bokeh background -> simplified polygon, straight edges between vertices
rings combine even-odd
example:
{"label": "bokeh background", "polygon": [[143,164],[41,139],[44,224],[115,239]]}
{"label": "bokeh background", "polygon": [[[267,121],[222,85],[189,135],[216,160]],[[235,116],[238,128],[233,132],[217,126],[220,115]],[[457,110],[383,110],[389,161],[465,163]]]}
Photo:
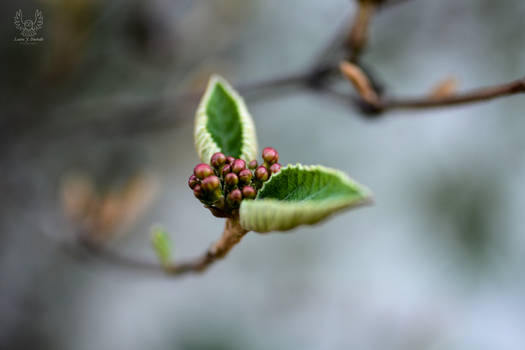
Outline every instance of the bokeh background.
{"label": "bokeh background", "polygon": [[[218,72],[236,85],[304,70],[355,12],[355,4],[346,0],[313,1],[293,0],[149,1],[45,0],[39,1],[3,1],[0,6],[1,107],[0,139],[0,348],[5,349],[404,349],[525,349],[525,232],[523,222],[525,203],[525,99],[520,95],[479,104],[436,110],[392,111],[378,118],[367,118],[350,105],[308,89],[245,96],[258,128],[259,144],[278,148],[283,163],[318,163],[342,169],[374,191],[376,205],[340,215],[316,227],[301,227],[288,234],[247,235],[229,256],[204,274],[177,279],[124,266],[75,248],[75,233],[91,234],[119,254],[155,262],[148,235],[151,224],[160,223],[170,232],[177,260],[200,254],[222,231],[222,221],[213,217],[194,199],[186,181],[198,159],[192,143],[192,121],[197,99],[176,97],[203,88],[210,73]],[[523,76],[525,69],[525,3],[521,0],[410,0],[382,11],[374,18],[364,60],[391,93],[410,96],[427,92],[437,81],[452,75],[464,89],[507,81]],[[37,8],[44,13],[43,42],[29,47],[12,42],[17,33],[12,18],[19,8],[30,18]],[[77,210],[90,192],[102,210],[80,221]],[[352,87],[342,84],[339,89],[349,94]]]}

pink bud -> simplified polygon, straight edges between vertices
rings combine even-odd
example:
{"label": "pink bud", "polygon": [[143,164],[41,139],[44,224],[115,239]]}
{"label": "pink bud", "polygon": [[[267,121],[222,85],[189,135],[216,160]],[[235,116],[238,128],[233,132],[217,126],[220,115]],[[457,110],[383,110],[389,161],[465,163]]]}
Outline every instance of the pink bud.
{"label": "pink bud", "polygon": [[230,164],[226,164],[222,169],[222,174],[223,178],[227,174],[231,172],[231,166]]}
{"label": "pink bud", "polygon": [[239,172],[239,180],[244,184],[248,184],[250,183],[253,176],[252,172],[250,170],[246,169],[243,170]]}
{"label": "pink bud", "polygon": [[256,169],[258,165],[257,160],[253,160],[249,162],[248,167],[249,169],[254,170]]}
{"label": "pink bud", "polygon": [[188,184],[191,189],[194,189],[197,184],[199,184],[199,181],[195,175],[192,175],[189,177]]}
{"label": "pink bud", "polygon": [[205,195],[203,190],[202,189],[201,185],[197,184],[194,188],[193,191],[195,197],[199,199],[203,199]]}
{"label": "pink bud", "polygon": [[211,165],[216,168],[219,168],[226,163],[226,157],[223,153],[219,152],[217,152],[212,155],[210,162]]}
{"label": "pink bud", "polygon": [[240,190],[238,189],[234,189],[236,190],[231,191],[229,195],[228,196],[228,200],[231,205],[235,206],[239,205],[242,200],[242,194]]}
{"label": "pink bud", "polygon": [[262,156],[263,160],[270,164],[274,164],[274,163],[278,162],[279,157],[278,153],[274,148],[270,147],[265,147],[262,152]]}
{"label": "pink bud", "polygon": [[255,190],[252,186],[244,186],[242,190],[243,197],[247,199],[254,199],[256,195],[256,191]]}
{"label": "pink bud", "polygon": [[217,189],[220,185],[220,181],[218,177],[214,175],[213,175],[205,178],[202,182],[201,186],[203,190],[207,192],[211,192]]}
{"label": "pink bud", "polygon": [[264,181],[268,180],[269,176],[268,171],[264,166],[260,166],[256,169],[255,174],[256,179],[260,181]]}
{"label": "pink bud", "polygon": [[271,165],[270,169],[269,169],[272,174],[274,174],[278,173],[281,169],[281,165],[278,163],[274,163],[276,164]]}
{"label": "pink bud", "polygon": [[227,185],[231,187],[236,186],[239,180],[236,174],[232,173],[227,173],[224,180],[226,184]]}
{"label": "pink bud", "polygon": [[231,156],[228,156],[226,159],[226,163],[232,165],[235,160],[235,158]]}
{"label": "pink bud", "polygon": [[236,159],[233,164],[232,166],[232,170],[233,172],[238,174],[239,173],[246,168],[246,163],[244,160],[240,159]]}
{"label": "pink bud", "polygon": [[202,179],[203,179],[213,174],[213,170],[212,169],[209,165],[204,163],[201,163],[194,167],[194,174],[197,178]]}

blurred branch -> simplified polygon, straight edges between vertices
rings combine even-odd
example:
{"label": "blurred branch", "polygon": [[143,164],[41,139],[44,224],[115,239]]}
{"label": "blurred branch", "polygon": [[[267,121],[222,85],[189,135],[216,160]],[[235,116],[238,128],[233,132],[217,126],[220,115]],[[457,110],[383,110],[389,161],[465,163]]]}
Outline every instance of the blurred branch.
{"label": "blurred branch", "polygon": [[372,0],[357,0],[358,7],[354,19],[347,41],[347,44],[349,48],[349,58],[351,62],[357,62],[360,55],[366,44],[368,36],[368,28],[375,10],[378,5],[379,5],[380,1]]}
{"label": "blurred branch", "polygon": [[511,82],[475,89],[470,91],[437,98],[427,97],[399,99],[387,99],[382,102],[383,109],[408,108],[424,108],[452,106],[462,104],[485,101],[497,98],[525,92],[525,77]]}
{"label": "blurred branch", "polygon": [[[144,99],[143,97],[134,95],[108,96],[85,101],[81,104],[75,103],[68,106],[61,103],[58,111],[53,111],[52,115],[57,117],[56,123],[52,120],[45,125],[48,129],[47,134],[56,135],[76,135],[80,133],[87,133],[101,135],[123,135],[128,136],[135,133],[141,134],[153,131],[163,130],[188,119],[193,114],[185,109],[196,104],[203,91],[199,89],[183,92],[175,96],[159,96]],[[329,85],[331,78],[335,77],[339,78],[338,69],[338,62],[342,59],[352,59],[357,60],[366,42],[362,34],[367,31],[372,15],[384,8],[389,8],[408,0],[358,0],[358,7],[363,3],[373,2],[366,10],[361,10],[363,14],[359,15],[359,11],[350,26],[350,33],[362,33],[349,35],[347,20],[337,31],[325,46],[321,48],[317,57],[311,65],[305,69],[292,73],[252,82],[234,84],[239,91],[248,98],[268,98],[274,96],[281,97],[298,89],[309,89],[329,96],[333,91]],[[66,124],[60,116],[79,114],[96,115],[98,117],[89,119],[89,125],[79,125],[75,119]],[[109,113],[90,113],[91,109],[103,105]],[[377,92],[378,85],[375,78],[368,72],[366,72],[371,84]],[[361,107],[358,98],[353,101],[355,106]],[[167,109],[172,110],[169,114],[158,113]],[[21,124],[16,117],[11,123]],[[26,130],[31,130],[31,126],[26,126]]]}
{"label": "blurred branch", "polygon": [[367,43],[370,24],[375,13],[379,10],[384,7],[397,5],[409,0],[355,0],[357,4],[357,9],[355,13],[345,45],[347,46],[348,52],[348,59],[352,62],[358,62],[359,58]]}
{"label": "blurred branch", "polygon": [[486,101],[497,98],[525,92],[525,77],[511,82],[476,89],[461,93],[447,92],[436,96],[435,92],[426,96],[411,98],[380,98],[373,89],[365,73],[357,66],[348,62],[341,62],[340,67],[342,73],[352,84],[358,93],[363,102],[372,110],[376,112],[382,112],[386,110],[407,108],[408,109],[444,107],[476,102]]}
{"label": "blurred branch", "polygon": [[[383,89],[376,78],[360,59],[367,42],[369,27],[374,16],[384,9],[402,5],[409,0],[356,0],[357,10],[349,26],[346,22],[319,52],[313,63],[305,69],[290,73],[253,82],[234,84],[242,94],[249,98],[258,98],[281,97],[299,89],[308,89],[326,96],[331,96],[357,107],[363,115],[368,115],[382,113],[392,109],[416,109],[451,106],[484,101],[522,92],[522,80],[461,93],[451,93],[447,95],[406,98],[382,97]],[[60,113],[50,113],[60,119],[55,122],[46,123],[47,135],[78,135],[78,133],[87,133],[99,135],[123,135],[127,137],[135,133],[139,134],[166,129],[193,116],[187,109],[197,104],[203,90],[191,90],[175,96],[159,96],[144,99],[137,96],[115,96],[93,100],[81,105],[75,104],[69,106],[59,105]],[[358,89],[358,94],[346,96],[333,87],[333,78],[341,78],[338,68],[340,60],[350,61],[361,73],[350,74],[342,73],[349,79],[359,78],[360,84],[357,80],[351,83]],[[31,134],[32,129],[44,127],[40,124],[24,125],[28,122],[23,118],[13,118],[5,122],[6,138],[19,138],[17,132],[19,129]],[[83,114],[98,116],[89,120],[89,125],[78,125],[78,118],[64,123],[64,115]],[[108,113],[89,113],[90,108],[105,105]],[[359,91],[364,87],[365,77],[370,88]],[[158,113],[167,110],[171,113]]]}
{"label": "blurred branch", "polygon": [[340,62],[340,69],[343,74],[353,85],[357,91],[360,97],[367,103],[373,106],[377,106],[381,104],[380,98],[376,92],[373,88],[371,83],[366,74],[356,65],[352,64],[348,62]]}
{"label": "blurred branch", "polygon": [[233,247],[233,246],[237,244],[248,231],[241,227],[238,217],[234,218],[230,218],[226,219],[225,227],[221,238],[209,248],[203,256],[194,260],[165,267],[167,273],[174,275],[179,275],[191,272],[202,272],[213,263],[220,259],[224,258]]}
{"label": "blurred branch", "polygon": [[170,275],[178,276],[190,273],[199,273],[204,271],[211,265],[217,261],[225,257],[228,253],[242,238],[248,231],[242,228],[239,223],[238,218],[227,218],[221,238],[216,242],[201,256],[194,259],[182,262],[162,265],[154,262],[144,261],[126,256],[106,248],[98,242],[91,240],[87,237],[78,235],[78,245],[83,248],[83,252],[91,256],[101,259],[110,263],[133,269],[143,270],[149,272],[164,272]]}
{"label": "blurred branch", "polygon": [[[260,92],[264,90],[280,89],[290,87],[295,87],[303,85],[308,85],[308,83],[315,79],[315,70],[308,70],[303,72],[302,72],[269,79],[265,80],[242,84],[242,83],[237,85],[238,90],[243,94],[252,94]],[[199,97],[201,94],[199,92]]]}

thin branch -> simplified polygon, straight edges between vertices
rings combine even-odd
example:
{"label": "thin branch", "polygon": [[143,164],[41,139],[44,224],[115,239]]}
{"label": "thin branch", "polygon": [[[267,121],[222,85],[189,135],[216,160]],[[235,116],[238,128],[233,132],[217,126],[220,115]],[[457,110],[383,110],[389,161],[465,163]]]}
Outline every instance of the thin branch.
{"label": "thin branch", "polygon": [[[386,6],[396,6],[401,5],[406,2],[410,1],[411,0],[386,0],[386,2],[381,5]],[[382,8],[381,6],[380,9]]]}
{"label": "thin branch", "polygon": [[380,103],[380,99],[378,95],[374,89],[369,79],[362,69],[361,69],[356,65],[344,61],[340,63],[340,69],[343,75],[353,84],[361,98],[371,105],[377,105]]}
{"label": "thin branch", "polygon": [[341,58],[340,54],[353,61],[357,61],[360,54],[366,43],[368,29],[372,16],[375,12],[383,9],[392,7],[408,0],[392,0],[388,1],[380,0],[364,0],[369,3],[373,3],[371,6],[367,5],[363,6],[362,1],[357,0],[357,4],[358,8],[349,26],[348,24],[349,20],[345,19],[344,23],[340,26],[331,39],[320,50],[310,69],[310,86],[316,88],[323,87],[323,83],[331,76],[337,72],[337,60]]}
{"label": "thin branch", "polygon": [[103,246],[90,244],[92,243],[79,240],[75,246],[64,246],[65,250],[75,256],[79,255],[90,258],[94,258],[100,261],[116,266],[138,271],[150,273],[163,273],[163,266],[155,262],[151,261],[142,260],[124,255],[117,251],[109,249]]}
{"label": "thin branch", "polygon": [[525,93],[525,77],[511,82],[476,89],[461,93],[455,93],[438,97],[431,95],[413,98],[391,98],[379,97],[372,87],[366,75],[358,66],[348,62],[341,62],[340,67],[342,73],[352,84],[358,93],[364,105],[368,107],[368,111],[379,112],[394,109],[409,109],[426,108],[447,107],[462,104],[486,101],[501,97],[512,95],[520,93]]}
{"label": "thin branch", "polygon": [[351,27],[347,42],[349,54],[349,58],[351,62],[357,62],[367,42],[368,36],[368,28],[379,2],[374,0],[356,0],[358,6],[353,23]]}
{"label": "thin branch", "polygon": [[357,4],[357,8],[347,36],[345,45],[347,49],[347,53],[348,59],[352,62],[357,62],[367,43],[370,24],[375,13],[382,8],[397,5],[407,0],[395,0],[391,1],[383,0],[355,0]]}
{"label": "thin branch", "polygon": [[99,258],[113,264],[137,270],[141,270],[147,272],[164,272],[173,276],[179,276],[190,273],[199,273],[204,271],[211,265],[217,261],[225,257],[228,253],[242,238],[248,231],[242,228],[239,223],[238,218],[228,218],[221,238],[216,242],[201,256],[191,260],[179,262],[164,266],[160,264],[126,256],[89,241],[89,239],[79,236],[78,245],[83,248],[83,252],[91,256]]}
{"label": "thin branch", "polygon": [[166,267],[166,272],[173,275],[179,275],[192,272],[202,272],[213,263],[220,259],[224,258],[233,247],[237,244],[248,231],[241,227],[238,217],[226,219],[225,227],[221,239],[211,246],[203,256],[194,260],[187,262],[176,264]]}
{"label": "thin branch", "polygon": [[395,109],[408,108],[413,109],[443,107],[452,106],[469,103],[480,102],[521,93],[525,93],[525,76],[523,78],[506,83],[484,87],[465,92],[437,98],[428,97],[410,98],[395,98],[383,99],[381,102],[381,109]]}
{"label": "thin branch", "polygon": [[[201,89],[182,92],[175,96],[159,96],[145,99],[135,95],[126,95],[105,97],[93,99],[67,106],[62,104],[50,114],[55,116],[46,122],[47,133],[42,133],[56,136],[71,135],[76,136],[80,133],[94,133],[98,135],[119,135],[142,134],[153,131],[164,130],[186,120],[193,115],[183,109],[188,106],[196,104],[202,93]],[[344,27],[340,28],[326,46],[322,48],[311,66],[304,70],[253,82],[234,84],[240,92],[248,98],[257,98],[273,96],[281,97],[295,89],[306,88],[312,89],[317,92],[330,92],[329,79],[337,75],[337,63],[341,58],[338,53],[343,54],[346,48],[345,56],[352,56],[352,49],[348,50],[348,26],[345,20]],[[89,119],[89,125],[78,126],[78,121],[64,122],[63,115],[88,114],[99,115],[99,118]],[[389,1],[381,1],[376,10],[393,7],[401,2],[406,0],[393,0]],[[104,112],[111,114],[111,118],[98,110],[93,113],[88,112],[93,108],[97,108],[101,105],[105,105]],[[377,83],[373,76],[367,74],[377,92]],[[23,128],[30,133],[36,126],[27,125]],[[158,112],[169,108],[173,112],[169,114]],[[18,119],[14,119],[11,123],[19,123]],[[362,107],[358,100],[355,105]],[[351,28],[357,26],[352,22]],[[22,129],[20,125],[14,129]]]}
{"label": "thin branch", "polygon": [[[310,70],[303,71],[282,76],[254,82],[241,84],[237,84],[237,89],[243,94],[249,94],[258,93],[265,90],[270,90],[278,88],[280,89],[285,88],[295,87],[303,85],[307,85],[309,80],[313,77],[314,72]],[[199,96],[201,96],[203,92],[199,92]]]}

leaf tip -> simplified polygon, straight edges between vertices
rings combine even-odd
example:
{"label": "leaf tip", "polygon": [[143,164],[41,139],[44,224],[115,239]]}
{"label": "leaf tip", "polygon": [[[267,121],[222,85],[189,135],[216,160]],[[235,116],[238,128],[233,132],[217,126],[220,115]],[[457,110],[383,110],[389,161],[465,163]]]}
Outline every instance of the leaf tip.
{"label": "leaf tip", "polygon": [[301,225],[310,225],[315,224],[343,210],[373,204],[372,192],[366,187],[356,182],[343,172],[338,170],[318,165],[306,166],[299,164],[285,166],[278,174],[273,176],[262,187],[255,201],[241,204],[240,213],[241,225],[247,229],[262,233],[273,231],[287,231]]}
{"label": "leaf tip", "polygon": [[217,74],[212,74],[209,79],[206,89],[201,99],[195,115],[195,121],[194,136],[196,149],[202,162],[209,163],[212,154],[218,152],[250,161],[256,156],[257,144],[254,122],[241,96],[226,79]]}
{"label": "leaf tip", "polygon": [[169,265],[171,261],[172,257],[171,241],[166,231],[163,227],[159,226],[154,226],[150,231],[150,238],[152,246],[160,262],[165,266]]}

